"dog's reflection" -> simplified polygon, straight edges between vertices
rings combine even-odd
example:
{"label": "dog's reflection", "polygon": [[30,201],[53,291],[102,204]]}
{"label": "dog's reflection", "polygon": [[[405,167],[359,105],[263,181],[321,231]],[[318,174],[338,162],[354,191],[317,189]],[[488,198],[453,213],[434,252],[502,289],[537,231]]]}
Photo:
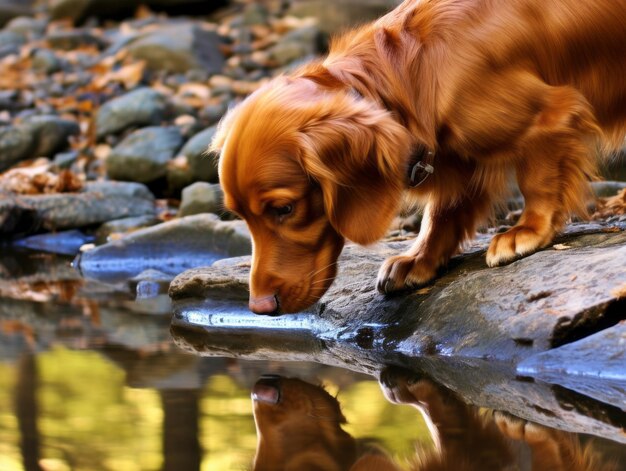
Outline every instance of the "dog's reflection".
{"label": "dog's reflection", "polygon": [[[419,409],[429,424],[436,445],[433,451],[417,451],[408,468],[414,471],[511,471],[515,470],[550,471],[606,471],[616,469],[609,464],[600,464],[589,447],[583,447],[575,435],[565,432],[553,430],[500,413],[482,413],[475,407],[467,405],[455,393],[424,378],[418,378],[402,370],[388,369],[381,376],[381,386],[387,399],[395,403],[413,405]],[[399,471],[406,468],[394,462],[380,447],[363,445],[341,428],[346,421],[337,400],[322,388],[298,379],[264,375],[254,386],[252,393],[258,442],[254,465],[254,471],[284,470],[289,471]]]}

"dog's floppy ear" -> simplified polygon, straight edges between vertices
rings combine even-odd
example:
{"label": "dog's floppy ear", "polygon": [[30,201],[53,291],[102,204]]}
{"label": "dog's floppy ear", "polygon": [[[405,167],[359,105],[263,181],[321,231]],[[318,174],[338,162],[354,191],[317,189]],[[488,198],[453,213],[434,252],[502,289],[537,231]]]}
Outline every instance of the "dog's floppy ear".
{"label": "dog's floppy ear", "polygon": [[319,182],[323,192],[326,212],[331,223],[338,232],[346,238],[360,244],[370,244],[383,237],[398,210],[406,181],[406,163],[410,150],[410,138],[407,130],[393,119],[391,113],[362,98],[349,93],[331,93],[309,108],[312,115],[300,131],[302,153],[301,160],[305,171]]}

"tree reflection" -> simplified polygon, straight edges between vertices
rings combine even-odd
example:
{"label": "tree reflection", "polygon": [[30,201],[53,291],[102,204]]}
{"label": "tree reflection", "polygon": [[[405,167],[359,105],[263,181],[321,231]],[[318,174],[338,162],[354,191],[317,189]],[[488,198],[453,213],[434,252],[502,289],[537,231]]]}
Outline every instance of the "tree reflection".
{"label": "tree reflection", "polygon": [[198,438],[199,394],[199,390],[163,390],[159,392],[164,413],[162,426],[163,430],[163,471],[195,471],[200,469],[201,459],[201,450]]}
{"label": "tree reflection", "polygon": [[29,353],[23,353],[18,360],[18,376],[15,391],[14,401],[16,414],[20,436],[20,447],[23,459],[23,463],[25,471],[39,471],[42,469],[39,464],[40,448],[40,439],[37,421],[39,410],[36,398],[38,383],[37,366],[35,356]]}

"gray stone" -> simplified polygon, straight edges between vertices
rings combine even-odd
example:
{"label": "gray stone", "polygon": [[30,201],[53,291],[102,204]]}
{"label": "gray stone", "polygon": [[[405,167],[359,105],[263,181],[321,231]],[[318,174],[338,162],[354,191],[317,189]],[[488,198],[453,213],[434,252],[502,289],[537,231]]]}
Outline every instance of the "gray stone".
{"label": "gray stone", "polygon": [[[399,253],[408,246],[408,242],[392,242],[382,245],[375,252],[352,245],[346,247],[339,260],[340,274],[323,299],[307,311],[319,317],[323,330],[330,324],[335,329],[324,333],[335,341],[351,341],[362,325],[370,325],[374,343],[389,345],[396,352],[415,357],[427,354],[472,358],[488,358],[510,362],[515,362],[569,341],[581,331],[592,332],[602,328],[604,315],[616,301],[616,290],[626,285],[626,272],[623,268],[623,261],[626,256],[626,227],[610,226],[619,232],[609,233],[607,225],[594,224],[590,226],[574,225],[557,241],[570,248],[566,250],[547,249],[503,267],[486,268],[483,255],[490,238],[483,237],[475,241],[471,251],[452,260],[448,271],[425,290],[394,296],[383,296],[374,288],[378,269],[385,257]],[[198,270],[178,276],[172,283],[170,293],[174,300],[198,297],[204,299],[226,278],[232,281],[233,286],[243,286],[242,295],[246,298],[249,267],[221,267],[214,270]],[[233,304],[238,313],[244,304]]]}
{"label": "gray stone", "polygon": [[165,96],[158,92],[149,88],[139,88],[124,95],[109,101],[102,106],[99,110],[96,117],[96,137],[100,139],[109,134],[117,133],[129,127],[160,124],[165,115],[167,104]]}
{"label": "gray stone", "polygon": [[251,25],[262,24],[266,24],[269,18],[269,14],[268,10],[266,6],[256,2],[247,4],[241,18],[242,24],[247,26]]}
{"label": "gray stone", "polygon": [[33,53],[32,60],[32,66],[34,70],[48,74],[52,74],[62,69],[63,63],[51,50],[47,49],[38,49]]}
{"label": "gray stone", "polygon": [[82,274],[89,278],[107,281],[128,279],[148,269],[155,269],[168,274],[177,274],[188,268],[200,266],[208,266],[216,260],[222,258],[247,254],[251,253],[251,240],[245,224],[241,221],[220,221],[217,216],[210,214],[203,214],[177,219],[152,227],[135,231],[123,238],[82,253],[76,263]]}
{"label": "gray stone", "polygon": [[186,216],[203,213],[213,213],[217,214],[221,212],[223,208],[223,193],[219,184],[211,184],[204,182],[197,182],[183,189],[182,194],[181,205],[179,211],[179,216]]}
{"label": "gray stone", "polygon": [[33,12],[32,6],[33,4],[33,0],[0,0],[0,27],[4,27],[11,19],[21,16],[30,16]]}
{"label": "gray stone", "polygon": [[[507,412],[522,418],[567,431],[594,434],[624,443],[623,385],[607,378],[592,378],[596,385],[579,383],[576,387],[587,396],[568,390],[572,383],[557,374],[549,379],[554,385],[532,380],[521,381],[515,364],[552,349],[603,330],[624,316],[623,290],[626,284],[623,261],[626,256],[626,226],[595,224],[570,226],[556,242],[564,245],[558,250],[548,248],[504,267],[487,268],[483,259],[489,238],[479,238],[467,253],[452,259],[447,272],[425,289],[387,297],[375,291],[376,273],[383,258],[407,248],[408,242],[382,242],[375,250],[348,245],[339,260],[339,277],[319,303],[302,313],[271,317],[252,314],[247,307],[250,258],[238,258],[235,263],[220,263],[208,268],[192,269],[176,277],[169,286],[173,302],[172,335],[181,348],[205,356],[228,356],[237,358],[312,361],[379,376],[381,369],[391,364],[408,367],[460,394],[471,404]],[[623,334],[610,336],[606,330],[601,358],[618,355],[613,370],[623,373]],[[608,404],[612,396],[622,402]]]}
{"label": "gray stone", "polygon": [[[550,383],[558,383],[604,402],[616,405],[626,411],[626,323],[623,322],[577,341],[533,356],[520,363],[517,368],[519,374],[526,377],[532,377]],[[626,303],[622,302],[622,308],[626,307]]]}
{"label": "gray stone", "polygon": [[83,17],[88,8],[93,2],[93,0],[48,0],[48,6],[51,17],[53,20],[64,19],[71,19],[76,21]]}
{"label": "gray stone", "polygon": [[152,215],[147,215],[145,216],[141,216],[119,219],[106,222],[99,227],[95,233],[96,239],[96,243],[100,244],[108,242],[109,236],[113,234],[125,234],[161,223],[163,221]]}
{"label": "gray stone", "polygon": [[5,126],[0,128],[0,171],[6,170],[16,163],[30,157],[34,146],[34,138],[32,130],[25,126]]}
{"label": "gray stone", "polygon": [[0,46],[0,59],[2,59],[11,55],[18,55],[20,51],[20,47],[16,46],[17,45],[9,44],[11,45]]}
{"label": "gray stone", "polygon": [[306,55],[309,47],[299,40],[282,40],[268,50],[269,56],[271,60],[276,62],[280,66],[286,65]]}
{"label": "gray stone", "polygon": [[14,246],[27,248],[34,250],[65,255],[76,255],[82,245],[92,242],[95,238],[73,228],[72,230],[33,235],[13,242]]}
{"label": "gray stone", "polygon": [[130,134],[112,150],[106,161],[107,169],[107,174],[111,179],[144,182],[150,182],[166,175],[168,162],[172,159],[182,143],[182,136],[178,128],[174,127],[163,128],[154,126],[140,129]]}
{"label": "gray stone", "polygon": [[14,32],[20,34],[29,39],[33,39],[41,37],[45,32],[48,23],[44,20],[25,16],[21,16],[13,19],[6,25],[5,30]]}
{"label": "gray stone", "polygon": [[180,154],[185,156],[188,160],[191,176],[194,180],[203,181],[214,183],[218,182],[217,164],[218,156],[214,153],[208,152],[208,148],[216,132],[216,126],[212,126],[202,131],[191,138],[181,149]]}
{"label": "gray stone", "polygon": [[0,31],[0,47],[19,47],[26,43],[26,39],[24,35],[20,33],[12,31],[2,30],[4,31]]}
{"label": "gray stone", "polygon": [[148,33],[132,42],[128,47],[130,54],[137,59],[146,60],[148,68],[155,70],[165,70],[171,72],[186,72],[192,69],[203,69],[210,73],[220,72],[224,64],[224,58],[219,48],[220,39],[216,33],[202,29],[199,25],[191,23],[169,25]]}
{"label": "gray stone", "polygon": [[608,197],[616,195],[620,191],[626,187],[626,182],[616,181],[600,181],[598,182],[592,182],[591,185],[595,195],[598,197]]}
{"label": "gray stone", "polygon": [[31,153],[35,157],[45,156],[46,157],[52,157],[56,152],[61,150],[68,145],[68,137],[80,134],[80,128],[77,122],[68,119],[64,119],[57,116],[46,115],[34,116],[28,119],[25,123],[32,131],[36,144]]}
{"label": "gray stone", "polygon": [[[54,231],[82,227],[102,223],[110,220],[143,215],[155,215],[154,197],[145,186],[134,183],[114,182],[100,182],[96,184],[86,184],[81,192],[32,195],[0,195],[1,218],[0,233],[13,233],[19,228],[23,233],[33,233],[41,230]],[[137,189],[138,185],[144,189]]]}
{"label": "gray stone", "polygon": [[[215,124],[223,117],[227,110],[227,106],[225,102],[221,102],[223,103],[208,105],[201,109],[199,113],[199,117],[204,120],[210,124]],[[214,92],[212,89],[212,93]]]}
{"label": "gray stone", "polygon": [[87,30],[65,30],[63,31],[55,31],[47,35],[46,40],[52,48],[69,51],[84,46],[94,46],[101,50],[108,46],[108,42],[105,38],[98,36]]}
{"label": "gray stone", "polygon": [[293,0],[290,4],[288,13],[298,17],[314,17],[318,19],[318,23],[321,29],[328,34],[336,34],[350,27],[356,26],[367,22],[376,20],[381,16],[390,11],[401,2],[398,0],[343,0],[339,2],[331,0]]}
{"label": "gray stone", "polygon": [[78,158],[79,154],[77,151],[67,151],[69,152],[64,152],[56,154],[53,160],[53,164],[58,168],[63,169],[69,169],[75,163]]}

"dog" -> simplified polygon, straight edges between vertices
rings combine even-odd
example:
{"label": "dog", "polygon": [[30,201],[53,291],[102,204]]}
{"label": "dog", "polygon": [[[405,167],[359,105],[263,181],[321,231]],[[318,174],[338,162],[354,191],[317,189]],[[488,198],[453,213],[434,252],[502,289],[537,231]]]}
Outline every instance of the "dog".
{"label": "dog", "polygon": [[346,239],[366,246],[384,237],[405,196],[424,207],[420,232],[410,249],[383,262],[376,284],[381,293],[397,292],[427,284],[490,215],[495,204],[505,196],[509,180],[515,178],[526,203],[517,225],[492,239],[485,258],[489,267],[505,264],[548,245],[572,213],[585,216],[590,180],[597,176],[597,154],[621,147],[626,130],[626,2],[609,0],[407,0],[378,21],[350,31],[333,41],[327,56],[267,83],[226,114],[221,122],[211,147],[220,153],[219,172],[225,207],[247,221],[253,240],[249,306],[254,313],[297,312],[318,301],[337,275],[337,260]]}
{"label": "dog", "polygon": [[[398,404],[412,405],[420,410],[430,429],[434,443],[433,449],[417,449],[415,455],[409,459],[411,471],[500,471],[512,469],[531,469],[535,471],[615,471],[615,465],[602,461],[589,444],[583,447],[577,437],[570,433],[554,430],[501,413],[480,413],[478,409],[463,402],[456,394],[424,377],[417,377],[409,372],[395,368],[383,370],[381,377],[381,386],[388,400]],[[371,440],[356,439],[342,429],[346,421],[337,399],[328,394],[323,388],[298,379],[269,375],[260,378],[252,389],[253,409],[257,433],[257,448],[252,469],[256,471],[399,471],[403,469],[382,447]]]}

